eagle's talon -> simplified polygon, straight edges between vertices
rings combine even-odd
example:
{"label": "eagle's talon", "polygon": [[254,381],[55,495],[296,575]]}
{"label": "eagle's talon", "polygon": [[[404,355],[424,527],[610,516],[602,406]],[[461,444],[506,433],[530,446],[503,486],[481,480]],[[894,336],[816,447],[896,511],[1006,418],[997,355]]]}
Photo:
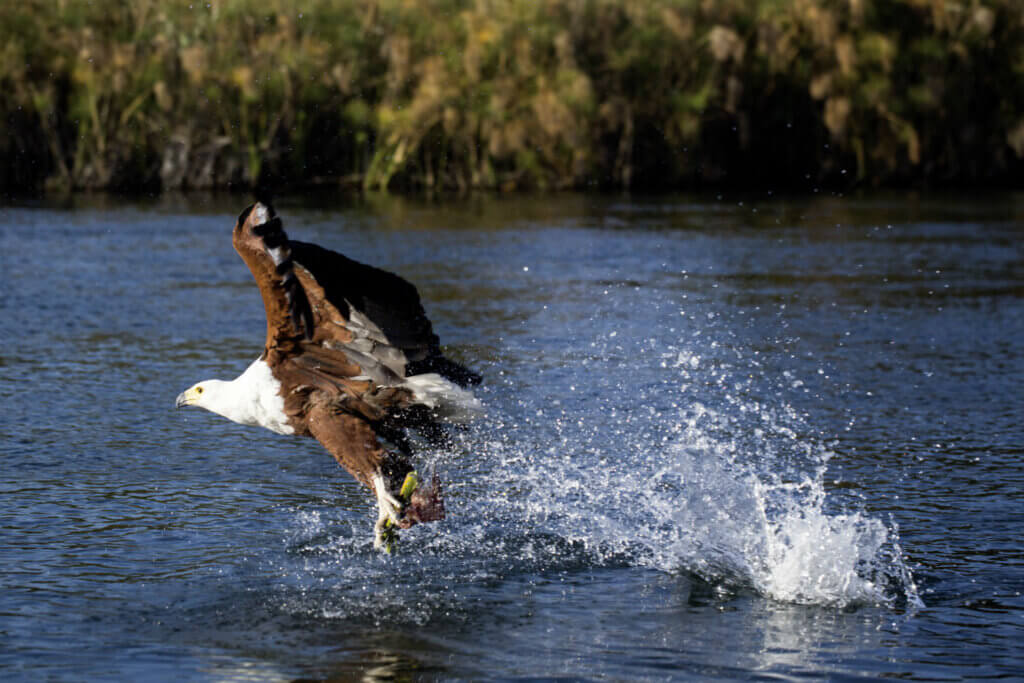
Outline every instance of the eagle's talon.
{"label": "eagle's talon", "polygon": [[388,519],[379,519],[374,527],[374,550],[383,550],[388,553],[390,553],[398,537],[394,527],[388,525]]}
{"label": "eagle's talon", "polygon": [[383,477],[380,473],[375,473],[373,477],[373,484],[378,504],[378,521],[389,519],[397,526],[404,505],[388,490]]}
{"label": "eagle's talon", "polygon": [[373,485],[378,504],[378,517],[374,527],[374,549],[383,549],[389,553],[397,537],[395,528],[402,526],[401,520],[403,505],[387,488],[383,476],[379,473],[375,473],[373,477]]}

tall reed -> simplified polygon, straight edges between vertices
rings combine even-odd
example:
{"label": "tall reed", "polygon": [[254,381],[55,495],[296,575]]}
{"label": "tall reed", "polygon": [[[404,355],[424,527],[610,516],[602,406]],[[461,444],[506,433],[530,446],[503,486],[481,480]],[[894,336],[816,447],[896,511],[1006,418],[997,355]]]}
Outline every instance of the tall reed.
{"label": "tall reed", "polygon": [[131,189],[245,187],[269,178],[285,183],[433,189],[590,187],[652,189],[730,185],[810,189],[818,184],[1007,183],[1024,169],[1024,4],[1016,0],[379,0],[229,0],[202,2],[143,0],[23,0],[0,5],[0,82],[7,96],[0,103],[0,185],[7,188]]}

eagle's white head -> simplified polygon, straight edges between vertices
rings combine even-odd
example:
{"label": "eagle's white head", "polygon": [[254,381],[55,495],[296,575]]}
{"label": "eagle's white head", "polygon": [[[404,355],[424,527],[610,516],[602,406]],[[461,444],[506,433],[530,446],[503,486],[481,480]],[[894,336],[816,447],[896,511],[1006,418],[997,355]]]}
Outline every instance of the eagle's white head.
{"label": "eagle's white head", "polygon": [[198,406],[241,424],[262,426],[280,434],[293,434],[295,430],[284,411],[284,401],[280,393],[280,384],[264,361],[257,359],[244,373],[234,380],[228,381],[212,379],[199,382],[178,395],[175,407]]}
{"label": "eagle's white head", "polygon": [[199,382],[178,395],[176,402],[176,408],[187,406],[197,406],[226,417],[226,410],[231,399],[228,395],[225,386],[231,383],[220,380],[212,379]]}

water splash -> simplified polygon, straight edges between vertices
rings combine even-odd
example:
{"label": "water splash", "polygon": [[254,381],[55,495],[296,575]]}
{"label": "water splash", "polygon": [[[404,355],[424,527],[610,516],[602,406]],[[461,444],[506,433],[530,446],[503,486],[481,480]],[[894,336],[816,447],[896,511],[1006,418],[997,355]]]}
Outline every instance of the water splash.
{"label": "water splash", "polygon": [[[582,383],[570,385],[570,396],[537,398],[515,385],[503,399],[515,407],[504,414],[491,404],[486,422],[458,436],[455,450],[433,454],[446,478],[449,519],[443,524],[409,530],[402,540],[416,552],[386,561],[369,550],[365,518],[327,521],[307,513],[296,520],[295,553],[305,557],[300,571],[332,586],[329,600],[314,601],[323,615],[379,614],[381,605],[414,621],[422,614],[457,611],[468,587],[423,592],[422,584],[443,575],[452,586],[542,571],[600,566],[635,566],[687,573],[709,584],[723,597],[747,590],[784,602],[840,606],[876,604],[898,607],[920,605],[913,578],[903,559],[896,530],[861,509],[847,510],[830,497],[825,478],[832,452],[805,424],[805,418],[781,399],[772,404],[748,365],[706,359],[686,350],[664,354],[660,380],[651,384],[639,400],[610,398],[598,391],[573,399]],[[373,577],[378,573],[390,576],[386,586]],[[794,379],[783,375],[777,380],[790,387]]]}
{"label": "water splash", "polygon": [[670,571],[685,570],[713,583],[737,589],[749,588],[781,601],[845,606],[860,603],[894,604],[902,599],[916,600],[906,567],[898,554],[885,551],[892,538],[882,522],[861,512],[834,514],[827,512],[822,470],[798,483],[765,480],[752,469],[703,444],[681,442],[646,458],[646,469],[626,468],[620,462],[587,468],[566,463],[534,462],[518,474],[496,475],[519,479],[520,496],[479,501],[480,508],[505,508],[503,518],[521,515],[520,529],[536,536],[543,533],[583,547],[598,562],[627,556],[635,564]]}
{"label": "water splash", "polygon": [[753,382],[736,382],[734,369],[719,362],[709,369],[715,387],[726,388],[716,407],[692,399],[697,392],[708,395],[708,377],[695,377],[703,361],[693,352],[683,351],[666,367],[664,382],[654,389],[677,386],[681,395],[661,409],[636,409],[623,427],[623,410],[612,402],[587,408],[585,419],[568,407],[531,422],[508,420],[493,426],[483,448],[490,463],[487,480],[505,483],[501,490],[476,491],[458,514],[479,527],[455,532],[487,537],[489,523],[499,526],[504,537],[511,528],[522,537],[579,548],[593,562],[622,562],[669,571],[687,571],[725,591],[752,590],[778,601],[843,606],[859,604],[921,605],[911,573],[904,561],[895,530],[861,509],[844,510],[827,494],[826,475],[833,452],[807,428],[798,412],[783,402],[773,406],[749,397]]}

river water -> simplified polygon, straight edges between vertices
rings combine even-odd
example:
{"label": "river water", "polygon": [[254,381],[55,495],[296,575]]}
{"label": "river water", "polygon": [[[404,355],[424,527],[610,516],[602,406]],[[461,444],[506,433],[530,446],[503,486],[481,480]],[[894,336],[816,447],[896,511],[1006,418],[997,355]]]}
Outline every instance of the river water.
{"label": "river water", "polygon": [[416,283],[448,354],[481,372],[486,417],[455,436],[454,448],[419,454],[445,481],[449,520],[404,532],[395,557],[371,550],[372,501],[313,440],[282,437],[196,410],[174,410],[175,395],[197,380],[238,375],[260,351],[265,327],[259,294],[229,240],[244,198],[167,197],[150,203],[81,198],[65,203],[0,208],[4,285],[0,305],[0,444],[4,475],[0,484],[0,672],[5,680],[579,679],[894,677],[928,680],[1017,676],[1024,672],[1024,344],[1024,201],[1023,197],[603,198],[570,195],[435,203],[379,198],[354,204],[293,198],[277,203],[289,234],[393,271]]}

